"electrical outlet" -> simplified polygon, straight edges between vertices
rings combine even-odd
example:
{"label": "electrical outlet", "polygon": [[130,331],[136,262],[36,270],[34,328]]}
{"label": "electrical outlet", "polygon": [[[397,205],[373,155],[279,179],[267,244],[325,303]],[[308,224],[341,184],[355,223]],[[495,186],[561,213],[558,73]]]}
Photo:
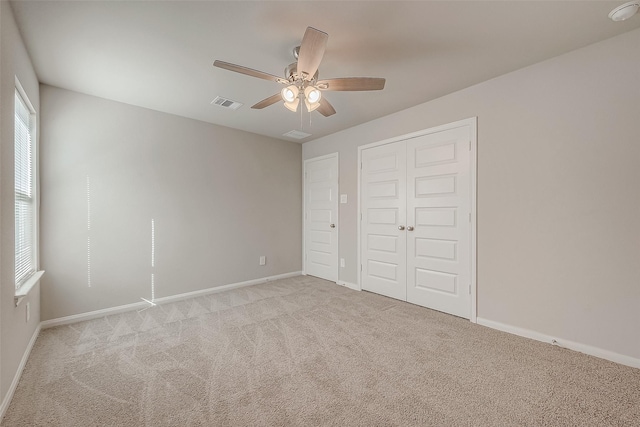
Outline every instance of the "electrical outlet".
{"label": "electrical outlet", "polygon": [[30,318],[30,304],[28,301],[26,304],[26,321],[29,322]]}
{"label": "electrical outlet", "polygon": [[341,194],[340,197],[340,203],[342,204],[346,204],[347,202],[347,194]]}
{"label": "electrical outlet", "polygon": [[345,266],[345,260],[344,258],[340,258],[340,267],[344,268]]}
{"label": "electrical outlet", "polygon": [[266,264],[266,256],[260,256],[259,261],[259,266],[260,264],[262,266]]}

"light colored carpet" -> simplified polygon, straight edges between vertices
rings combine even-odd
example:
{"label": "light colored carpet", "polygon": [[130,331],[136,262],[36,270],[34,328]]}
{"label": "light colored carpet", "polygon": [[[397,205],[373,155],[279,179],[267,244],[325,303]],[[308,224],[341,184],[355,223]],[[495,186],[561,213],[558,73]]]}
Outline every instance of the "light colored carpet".
{"label": "light colored carpet", "polygon": [[297,277],[168,304],[150,309],[44,330],[38,339],[2,426],[245,426],[318,425],[357,426],[640,426],[640,371],[567,350],[488,329],[458,318],[366,292],[356,292],[312,277]]}

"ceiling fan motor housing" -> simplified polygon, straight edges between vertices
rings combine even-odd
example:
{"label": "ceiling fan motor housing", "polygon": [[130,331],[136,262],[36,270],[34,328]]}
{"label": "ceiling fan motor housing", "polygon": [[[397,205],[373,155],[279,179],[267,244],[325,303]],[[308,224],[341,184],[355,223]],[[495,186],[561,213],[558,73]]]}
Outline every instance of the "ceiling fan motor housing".
{"label": "ceiling fan motor housing", "polygon": [[[294,63],[290,64],[285,68],[285,76],[290,82],[294,82],[301,81],[302,84],[303,77],[297,74],[297,62]],[[311,81],[317,81],[318,79],[318,71],[317,69]]]}

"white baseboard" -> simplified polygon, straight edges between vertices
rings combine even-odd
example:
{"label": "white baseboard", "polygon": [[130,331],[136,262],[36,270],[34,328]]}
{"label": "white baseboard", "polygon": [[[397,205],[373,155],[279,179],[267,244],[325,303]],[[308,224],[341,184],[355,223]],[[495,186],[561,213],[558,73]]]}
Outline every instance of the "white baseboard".
{"label": "white baseboard", "polygon": [[344,286],[353,290],[359,291],[361,290],[359,286],[355,284],[339,280],[337,283],[339,285]]}
{"label": "white baseboard", "polygon": [[214,293],[216,293],[243,287],[254,285],[301,275],[300,271],[299,271],[250,280],[249,281],[239,282],[231,284],[185,293],[155,299],[154,302],[160,304],[169,302],[173,302]]}
{"label": "white baseboard", "polygon": [[141,300],[140,302],[102,309],[63,317],[47,320],[41,322],[42,329],[46,329],[52,327],[70,324],[82,321],[90,320],[106,316],[145,308],[145,307],[149,307],[149,304]]}
{"label": "white baseboard", "polygon": [[555,337],[545,334],[527,329],[514,326],[478,317],[477,318],[477,324],[505,332],[558,346],[617,363],[636,368],[640,368],[640,359],[592,346]]}
{"label": "white baseboard", "polygon": [[33,347],[39,335],[41,328],[41,322],[36,328],[26,348],[22,358],[15,374],[12,382],[0,406],[0,421],[3,419],[12,399],[20,379],[29,357]]}
{"label": "white baseboard", "polygon": [[[98,318],[106,316],[134,310],[149,307],[148,303],[141,301],[135,303],[119,306],[78,314],[42,321],[40,326],[44,329]],[[178,301],[186,299],[229,290],[238,288],[301,275],[301,271],[298,271],[256,279],[190,292],[164,297],[158,298],[153,301],[158,304]]]}

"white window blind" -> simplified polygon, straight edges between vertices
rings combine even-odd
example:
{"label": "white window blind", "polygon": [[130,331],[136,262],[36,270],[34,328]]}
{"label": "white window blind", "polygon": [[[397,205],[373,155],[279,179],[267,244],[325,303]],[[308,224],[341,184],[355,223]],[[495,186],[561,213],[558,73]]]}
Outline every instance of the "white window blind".
{"label": "white window blind", "polygon": [[36,269],[35,260],[35,222],[33,164],[34,162],[32,137],[34,116],[19,92],[16,89],[15,100],[15,278],[16,290],[34,274]]}

